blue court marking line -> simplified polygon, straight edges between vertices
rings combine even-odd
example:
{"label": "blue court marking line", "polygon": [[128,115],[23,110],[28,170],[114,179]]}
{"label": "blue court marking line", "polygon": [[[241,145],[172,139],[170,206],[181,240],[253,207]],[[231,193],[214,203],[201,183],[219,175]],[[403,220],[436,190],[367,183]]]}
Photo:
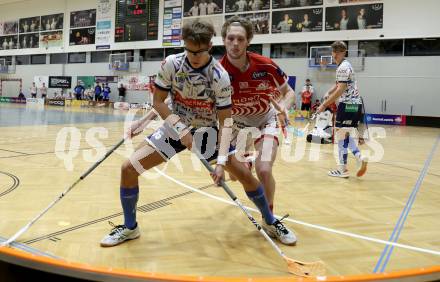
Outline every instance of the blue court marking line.
{"label": "blue court marking line", "polygon": [[[411,209],[424,178],[428,171],[431,162],[433,158],[440,141],[440,135],[438,135],[436,141],[433,146],[428,157],[425,162],[424,165],[405,206],[397,222],[389,239],[390,242],[397,242],[401,232],[403,230],[404,224]],[[373,271],[375,273],[377,273],[381,264],[380,272],[384,272],[392,253],[394,249],[394,246],[386,245]]]}
{"label": "blue court marking line", "polygon": [[[286,221],[300,225],[310,228],[319,230],[352,238],[363,240],[374,243],[393,246],[417,252],[438,256],[440,256],[440,250],[435,250],[423,248],[402,244],[379,239],[362,235],[344,231],[309,223],[302,221],[289,218],[285,218],[284,221]],[[214,200],[230,205],[236,206],[236,203],[231,200],[225,199],[224,198],[207,193],[180,181],[168,175],[162,171],[155,167],[153,170],[160,175],[184,188],[207,197]],[[245,206],[246,210],[252,211],[259,214],[259,211],[257,209]],[[274,215],[278,218],[282,217],[278,215]]]}

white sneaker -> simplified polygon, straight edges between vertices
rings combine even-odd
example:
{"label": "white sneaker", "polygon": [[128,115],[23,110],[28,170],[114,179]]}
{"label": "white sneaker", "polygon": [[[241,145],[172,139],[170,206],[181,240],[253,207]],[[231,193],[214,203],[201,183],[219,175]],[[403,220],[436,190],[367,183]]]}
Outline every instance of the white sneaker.
{"label": "white sneaker", "polygon": [[332,170],[328,172],[328,175],[332,177],[348,178],[349,176],[348,171],[346,170],[342,171],[338,169],[334,170]]}
{"label": "white sneaker", "polygon": [[286,227],[284,225],[280,220],[276,220],[272,225],[268,225],[264,220],[262,226],[264,230],[270,237],[278,239],[280,242],[286,245],[296,245],[297,239],[296,235]]}
{"label": "white sneaker", "polygon": [[113,227],[109,235],[107,235],[101,240],[100,245],[103,247],[108,247],[115,246],[124,242],[125,241],[135,239],[139,237],[140,235],[139,227],[137,225],[136,228],[132,230],[128,228],[124,225],[120,225],[116,226],[113,223],[109,222],[109,224]]}
{"label": "white sneaker", "polygon": [[356,176],[359,177],[363,176],[366,172],[368,163],[368,158],[366,157],[361,157],[360,160],[357,161],[358,164],[358,168]]}

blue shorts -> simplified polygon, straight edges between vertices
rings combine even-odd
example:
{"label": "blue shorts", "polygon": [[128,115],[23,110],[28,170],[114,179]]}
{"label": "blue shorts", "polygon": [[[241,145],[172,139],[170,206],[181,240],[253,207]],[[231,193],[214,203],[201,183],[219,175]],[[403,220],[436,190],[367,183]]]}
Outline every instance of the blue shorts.
{"label": "blue shorts", "polygon": [[[187,149],[181,142],[174,130],[165,125],[163,125],[156,130],[150,135],[146,139],[147,142],[154,147],[157,152],[166,160],[170,159],[175,155],[186,149]],[[216,160],[218,155],[217,143],[218,129],[217,127],[203,127],[199,128],[194,128],[190,131],[193,136],[193,143],[194,149],[198,150],[204,158],[209,162]],[[228,152],[232,153],[235,152],[235,148],[231,145]]]}

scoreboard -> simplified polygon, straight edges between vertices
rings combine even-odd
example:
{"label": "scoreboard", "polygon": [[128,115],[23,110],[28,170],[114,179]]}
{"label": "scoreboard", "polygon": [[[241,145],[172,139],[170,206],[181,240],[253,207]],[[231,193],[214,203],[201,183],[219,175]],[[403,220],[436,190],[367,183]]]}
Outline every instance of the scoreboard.
{"label": "scoreboard", "polygon": [[148,40],[158,40],[158,34],[159,6],[159,0],[117,0],[116,8],[115,37],[115,42],[145,41]]}

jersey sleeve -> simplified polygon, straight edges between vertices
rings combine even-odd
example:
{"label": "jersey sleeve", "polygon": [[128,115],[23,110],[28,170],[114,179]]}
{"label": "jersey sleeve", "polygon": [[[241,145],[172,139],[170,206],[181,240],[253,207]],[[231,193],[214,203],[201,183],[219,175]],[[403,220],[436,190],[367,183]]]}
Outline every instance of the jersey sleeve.
{"label": "jersey sleeve", "polygon": [[351,68],[347,64],[343,63],[337,68],[336,75],[336,80],[337,82],[346,83],[350,81],[351,76],[352,72]]}
{"label": "jersey sleeve", "polygon": [[160,89],[166,91],[167,91],[171,90],[172,86],[172,78],[174,71],[174,65],[173,63],[175,55],[170,55],[172,56],[169,56],[162,62],[161,67],[154,82],[155,86]]}
{"label": "jersey sleeve", "polygon": [[274,80],[276,87],[279,89],[283,86],[288,82],[288,78],[287,76],[281,68],[275,63],[271,60],[271,65],[270,72]]}
{"label": "jersey sleeve", "polygon": [[232,96],[233,89],[231,85],[228,73],[222,68],[221,70],[215,71],[214,85],[214,89],[216,100],[216,108],[220,110],[228,108],[232,106],[231,96]]}

